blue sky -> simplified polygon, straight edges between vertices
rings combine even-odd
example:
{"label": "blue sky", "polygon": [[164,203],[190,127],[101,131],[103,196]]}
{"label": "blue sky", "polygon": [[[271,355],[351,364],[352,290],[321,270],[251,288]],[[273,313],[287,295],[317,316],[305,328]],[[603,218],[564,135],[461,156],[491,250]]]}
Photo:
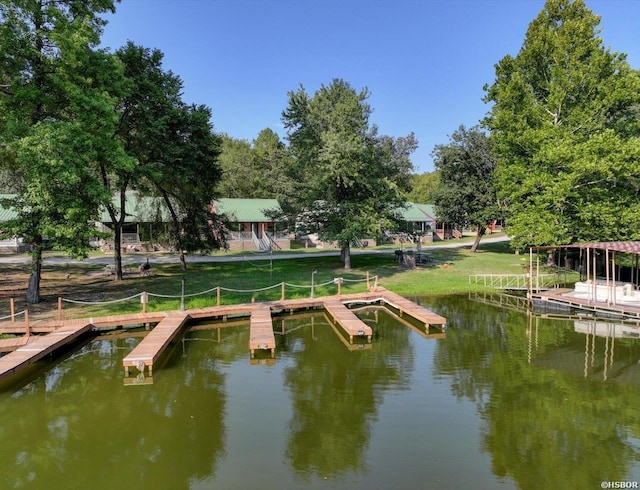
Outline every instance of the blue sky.
{"label": "blue sky", "polygon": [[[378,125],[381,134],[399,137],[414,132],[421,147],[411,156],[417,173],[433,171],[431,153],[435,145],[449,142],[450,134],[462,124],[472,127],[487,113],[488,106],[482,102],[484,84],[494,82],[494,64],[507,54],[516,54],[522,45],[527,27],[544,6],[544,0],[122,0],[114,16],[110,15],[102,38],[103,46],[116,50],[130,40],[145,47],[159,49],[165,54],[164,68],[172,71],[184,81],[184,101],[210,106],[215,130],[252,141],[262,129],[269,127],[285,138],[280,115],[287,105],[287,93],[302,85],[312,95],[322,84],[329,85],[334,78],[345,79],[357,90],[367,87],[371,93],[369,101],[374,111],[369,121]],[[587,7],[603,17],[600,25],[605,46],[627,54],[631,67],[640,68],[640,0],[586,0]]]}

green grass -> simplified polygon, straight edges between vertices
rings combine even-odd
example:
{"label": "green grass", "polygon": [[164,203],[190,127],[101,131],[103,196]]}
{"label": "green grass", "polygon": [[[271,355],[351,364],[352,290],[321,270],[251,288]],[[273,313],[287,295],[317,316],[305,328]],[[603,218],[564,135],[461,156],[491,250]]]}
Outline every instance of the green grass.
{"label": "green grass", "polygon": [[[507,242],[492,244],[482,244],[475,254],[467,249],[440,249],[423,247],[434,258],[431,264],[418,266],[415,270],[400,267],[393,252],[352,255],[352,270],[345,271],[338,256],[322,257],[309,252],[292,259],[250,260],[256,256],[247,255],[245,260],[234,262],[190,263],[186,272],[180,270],[179,264],[153,264],[153,276],[143,277],[133,274],[118,282],[105,278],[94,278],[99,266],[74,266],[74,275],[94,271],[93,282],[66,288],[63,281],[60,288],[54,288],[54,294],[70,300],[105,301],[126,298],[146,291],[150,294],[147,311],[179,309],[183,277],[185,289],[185,305],[187,309],[215,305],[217,300],[215,288],[221,287],[221,304],[232,304],[243,302],[277,300],[281,295],[281,283],[285,283],[285,299],[309,297],[313,269],[318,271],[313,277],[316,297],[337,294],[337,285],[333,282],[334,278],[343,278],[342,293],[364,292],[367,287],[367,273],[372,286],[376,277],[379,285],[407,297],[429,294],[438,295],[484,291],[484,286],[470,283],[469,276],[475,274],[524,274],[528,258],[512,253]],[[93,316],[137,312],[141,311],[140,296],[124,301],[98,305],[78,305],[63,302],[66,317]],[[56,272],[52,268],[69,271],[68,265],[48,266],[47,272],[50,276]],[[55,299],[51,293],[48,300],[54,310]],[[175,296],[169,299],[153,295]],[[48,279],[45,273],[43,283]],[[209,290],[207,294],[197,294]]]}

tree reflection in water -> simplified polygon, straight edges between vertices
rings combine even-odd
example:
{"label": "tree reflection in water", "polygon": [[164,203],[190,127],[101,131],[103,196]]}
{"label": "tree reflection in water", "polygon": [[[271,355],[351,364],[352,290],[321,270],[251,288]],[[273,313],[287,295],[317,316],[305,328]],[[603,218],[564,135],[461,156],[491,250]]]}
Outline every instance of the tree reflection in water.
{"label": "tree reflection in water", "polygon": [[289,439],[286,454],[295,470],[305,479],[313,475],[321,477],[344,475],[350,472],[360,472],[364,463],[364,456],[368,448],[370,431],[386,389],[407,386],[413,370],[413,357],[409,340],[409,330],[397,327],[388,313],[371,312],[358,314],[365,320],[379,319],[375,322],[375,348],[351,351],[342,346],[334,331],[328,328],[316,328],[314,337],[306,336],[295,341],[305,343],[303,348],[290,347],[294,361],[292,366],[285,370],[285,384],[291,394],[294,414],[289,425]]}
{"label": "tree reflection in water", "polygon": [[[492,455],[494,475],[511,478],[523,489],[560,488],[569,485],[573,488],[598,488],[602,481],[626,480],[639,463],[640,453],[638,445],[629,442],[640,437],[640,421],[636,408],[640,403],[640,371],[637,367],[640,356],[640,347],[636,339],[616,339],[615,355],[619,365],[617,376],[612,376],[611,339],[586,335],[575,330],[573,322],[536,318],[523,312],[486,306],[460,298],[457,302],[448,298],[447,302],[433,301],[434,307],[442,306],[440,313],[448,317],[447,342],[439,343],[434,362],[438,372],[451,376],[451,390],[458,397],[474,401],[484,421],[484,450]],[[628,385],[631,369],[635,371],[635,386]],[[607,364],[610,370],[609,376],[602,376]],[[594,367],[600,377],[593,378]],[[592,357],[597,351],[600,361]]]}

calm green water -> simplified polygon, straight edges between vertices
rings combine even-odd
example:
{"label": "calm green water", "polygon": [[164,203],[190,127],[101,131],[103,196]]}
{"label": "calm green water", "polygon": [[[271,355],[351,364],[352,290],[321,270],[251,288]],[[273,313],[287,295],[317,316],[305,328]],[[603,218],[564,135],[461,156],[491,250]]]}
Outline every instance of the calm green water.
{"label": "calm green water", "polygon": [[248,324],[188,332],[149,385],[124,386],[121,360],[141,338],[93,340],[47,368],[27,385],[0,394],[0,488],[5,489],[373,489],[510,489],[599,489],[602,481],[640,480],[640,340],[598,337],[577,331],[574,322],[543,320],[461,298],[425,299],[421,302],[449,319],[446,338],[427,338],[380,310],[361,310],[358,314],[374,328],[373,344],[350,351],[320,313],[299,317],[285,316],[285,334],[277,334],[278,346],[275,362],[250,363],[248,352]]}

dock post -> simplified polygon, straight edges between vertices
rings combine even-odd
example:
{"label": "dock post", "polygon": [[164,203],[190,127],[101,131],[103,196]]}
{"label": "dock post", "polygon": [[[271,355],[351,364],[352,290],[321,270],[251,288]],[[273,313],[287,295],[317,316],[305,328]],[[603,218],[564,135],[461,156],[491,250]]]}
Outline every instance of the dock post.
{"label": "dock post", "polygon": [[63,319],[62,312],[62,298],[60,297],[58,297],[58,320],[62,320]]}
{"label": "dock post", "polygon": [[141,294],[142,313],[146,313],[146,308],[148,300],[147,292],[145,291],[144,290]]}
{"label": "dock post", "polygon": [[374,278],[374,289],[377,289],[378,287],[378,275],[375,275]]}
{"label": "dock post", "polygon": [[29,308],[25,308],[25,323],[26,333],[26,337],[30,337],[29,315],[28,309]]}
{"label": "dock post", "polygon": [[370,274],[368,270],[366,273],[366,280],[367,290],[371,289],[370,288]]}
{"label": "dock post", "polygon": [[15,301],[13,297],[11,297],[10,300],[10,308],[11,322],[15,322]]}
{"label": "dock post", "polygon": [[221,293],[220,286],[217,286],[216,291],[216,306],[220,307],[221,297]]}
{"label": "dock post", "polygon": [[337,278],[336,280],[338,288],[338,292],[337,293],[339,297],[341,294],[341,290],[342,278]]}
{"label": "dock post", "polygon": [[285,282],[282,282],[281,285],[281,301],[284,301],[285,299]]}

